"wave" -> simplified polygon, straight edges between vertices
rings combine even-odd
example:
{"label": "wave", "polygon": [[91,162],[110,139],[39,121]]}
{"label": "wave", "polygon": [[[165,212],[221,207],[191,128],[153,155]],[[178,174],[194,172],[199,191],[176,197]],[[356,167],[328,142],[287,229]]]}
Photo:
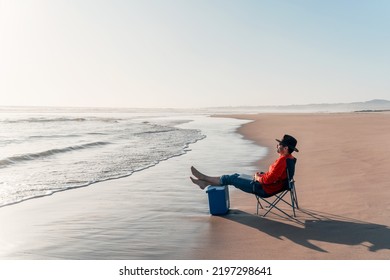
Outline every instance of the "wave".
{"label": "wave", "polygon": [[79,137],[82,135],[78,134],[66,134],[68,135],[62,134],[54,134],[52,135],[33,135],[26,137],[29,139],[38,139],[55,138],[68,138]]}
{"label": "wave", "polygon": [[145,131],[133,134],[136,135],[151,134],[163,133],[175,131],[178,131],[178,129],[172,128],[173,129],[169,129],[155,130]]}
{"label": "wave", "polygon": [[85,149],[89,148],[111,144],[110,142],[104,142],[100,141],[98,142],[93,142],[80,145],[69,146],[64,148],[52,149],[41,152],[35,153],[29,153],[10,157],[0,160],[0,167],[4,167],[22,162],[40,159],[58,154],[66,153],[72,151]]}
{"label": "wave", "polygon": [[[34,135],[28,136],[28,139],[38,139],[55,138],[68,138],[83,137],[84,135],[82,134],[54,134],[50,135]],[[95,132],[91,132],[89,133],[85,133],[85,135],[99,135],[99,136],[104,135],[108,135],[107,133]]]}
{"label": "wave", "polygon": [[[199,135],[199,137],[188,141],[185,143],[181,150],[168,156],[159,159],[148,163],[148,164],[139,167],[132,170],[128,170],[120,174],[112,175],[107,177],[101,178],[95,178],[86,182],[81,182],[78,184],[69,184],[69,182],[61,188],[57,189],[45,190],[41,192],[31,195],[16,199],[16,200],[0,204],[0,208],[20,203],[25,201],[44,197],[53,195],[57,193],[80,188],[86,187],[97,183],[102,182],[124,178],[130,176],[136,172],[141,172],[145,170],[155,166],[161,162],[168,160],[172,158],[181,156],[185,154],[190,151],[189,145],[193,144],[206,138],[206,135]],[[97,142],[93,143],[84,144],[91,146],[111,144],[107,142]],[[1,160],[0,165],[1,167]]]}
{"label": "wave", "polygon": [[38,123],[57,122],[82,122],[88,120],[84,118],[71,118],[63,117],[59,117],[57,118],[35,118],[19,119],[5,120],[2,122],[9,123]]}
{"label": "wave", "polygon": [[93,121],[97,121],[111,123],[117,123],[122,119],[114,118],[98,118],[94,117],[90,118],[76,117],[56,117],[52,118],[38,117],[32,117],[34,118],[13,119],[9,119],[1,120],[1,122],[6,123],[14,124],[15,123],[43,123],[64,122],[78,122]]}

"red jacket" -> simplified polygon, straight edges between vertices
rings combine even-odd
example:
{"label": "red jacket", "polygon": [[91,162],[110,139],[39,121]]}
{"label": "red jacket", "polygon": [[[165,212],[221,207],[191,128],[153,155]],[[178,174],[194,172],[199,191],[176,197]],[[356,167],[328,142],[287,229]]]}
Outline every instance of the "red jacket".
{"label": "red jacket", "polygon": [[286,156],[282,155],[269,167],[268,173],[257,174],[261,177],[258,181],[260,182],[264,190],[268,194],[274,194],[284,189],[287,185],[287,165],[286,158],[295,158],[290,154]]}

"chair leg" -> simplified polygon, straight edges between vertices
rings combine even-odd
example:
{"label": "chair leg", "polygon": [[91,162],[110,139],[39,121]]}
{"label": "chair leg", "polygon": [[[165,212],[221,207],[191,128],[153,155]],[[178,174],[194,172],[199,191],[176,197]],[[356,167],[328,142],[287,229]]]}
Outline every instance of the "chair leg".
{"label": "chair leg", "polygon": [[291,190],[290,192],[291,198],[291,203],[293,211],[293,216],[296,217],[295,209],[296,205],[296,202],[294,194]]}
{"label": "chair leg", "polygon": [[277,198],[271,203],[267,202],[269,203],[269,208],[265,214],[262,216],[265,217],[273,208],[277,209],[287,215],[289,214],[287,214],[276,206],[277,203],[281,200],[285,201],[282,199],[284,195],[283,193],[281,196],[276,196]]}
{"label": "chair leg", "polygon": [[259,213],[259,208],[263,209],[263,207],[260,201],[259,195],[258,197],[256,194],[257,204],[257,208],[256,206],[257,210],[256,214],[258,215]]}
{"label": "chair leg", "polygon": [[286,212],[275,205],[272,205],[270,208],[263,216],[264,217],[274,208],[276,209],[285,215],[289,217],[294,219],[295,216],[293,217],[287,213]]}
{"label": "chair leg", "polygon": [[[298,206],[298,202],[295,190],[295,187],[291,192],[290,190],[290,195],[291,203],[284,199],[283,198],[287,193],[289,191],[284,191],[286,192],[279,194],[281,195],[276,195],[275,194],[276,198],[273,202],[270,202],[258,196],[256,196],[257,202],[257,215],[259,215],[259,208],[264,209],[264,208],[261,203],[260,200],[262,200],[268,204],[268,209],[265,214],[261,216],[264,217],[274,208],[278,210],[284,214],[289,217],[294,218],[296,217],[296,213],[295,209],[299,209]],[[280,202],[281,201],[292,207],[293,212],[293,216],[288,214],[284,211],[275,205]]]}
{"label": "chair leg", "polygon": [[282,200],[284,202],[288,204],[289,204],[288,202],[283,199],[284,195],[288,192],[286,190],[285,192],[280,194],[281,195],[275,195],[276,197],[273,202],[270,202],[267,200],[257,196],[256,197],[258,201],[258,204],[260,204],[262,209],[264,209],[263,208],[260,202],[260,199],[267,203],[269,205],[266,207],[270,208],[266,211],[266,213],[261,216],[265,217],[273,208],[275,208],[287,215],[286,213],[277,207],[276,206],[277,203]]}
{"label": "chair leg", "polygon": [[294,191],[294,197],[297,210],[298,208],[299,210],[298,201],[298,200],[295,188],[294,186],[293,193]]}

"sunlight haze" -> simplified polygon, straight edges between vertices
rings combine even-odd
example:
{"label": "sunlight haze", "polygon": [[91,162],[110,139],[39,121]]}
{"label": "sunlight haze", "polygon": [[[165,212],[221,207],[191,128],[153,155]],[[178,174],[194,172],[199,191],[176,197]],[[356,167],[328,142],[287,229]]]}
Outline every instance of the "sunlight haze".
{"label": "sunlight haze", "polygon": [[390,93],[390,16],[390,1],[307,1],[299,0],[283,1],[175,0],[89,1],[54,1],[6,1],[0,0],[0,106],[78,106],[101,107],[199,107],[257,105],[277,105],[366,101],[375,98],[390,99]]}

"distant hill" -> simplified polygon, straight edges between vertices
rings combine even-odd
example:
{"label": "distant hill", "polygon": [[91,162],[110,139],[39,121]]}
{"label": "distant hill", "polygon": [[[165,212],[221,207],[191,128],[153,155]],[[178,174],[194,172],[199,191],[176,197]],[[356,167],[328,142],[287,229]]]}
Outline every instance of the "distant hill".
{"label": "distant hill", "polygon": [[302,111],[310,110],[311,111],[336,112],[341,112],[364,111],[390,110],[390,100],[375,99],[370,101],[362,102],[345,103],[323,104],[318,104],[298,105],[284,106],[280,106],[279,109],[295,110]]}
{"label": "distant hill", "polygon": [[390,111],[390,101],[381,99],[376,99],[364,102],[342,103],[311,104],[301,105],[272,106],[252,106],[234,107],[212,108],[216,111],[245,112],[365,112],[386,111]]}

